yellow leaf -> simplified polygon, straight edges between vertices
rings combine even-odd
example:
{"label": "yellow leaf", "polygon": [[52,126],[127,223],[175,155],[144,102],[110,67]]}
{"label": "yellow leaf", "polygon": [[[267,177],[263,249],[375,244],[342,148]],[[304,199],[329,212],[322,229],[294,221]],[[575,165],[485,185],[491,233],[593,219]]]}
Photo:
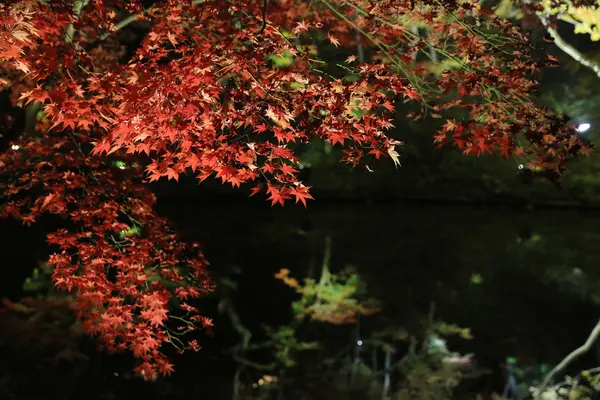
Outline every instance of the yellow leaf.
{"label": "yellow leaf", "polygon": [[16,30],[12,32],[12,35],[19,40],[26,42],[30,42],[28,38],[29,34],[28,32],[20,30]]}

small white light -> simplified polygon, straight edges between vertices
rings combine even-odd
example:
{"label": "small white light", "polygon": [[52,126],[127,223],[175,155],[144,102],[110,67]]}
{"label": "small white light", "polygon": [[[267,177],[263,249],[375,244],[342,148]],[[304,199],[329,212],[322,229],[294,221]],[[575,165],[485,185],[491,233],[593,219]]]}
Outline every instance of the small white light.
{"label": "small white light", "polygon": [[524,169],[524,165],[523,164],[519,164],[518,167],[519,171],[520,170]]}
{"label": "small white light", "polygon": [[576,129],[579,133],[583,133],[590,129],[591,128],[591,124],[587,123],[582,123],[578,125]]}
{"label": "small white light", "polygon": [[358,340],[357,343],[358,346],[362,346],[363,344],[362,340]]}
{"label": "small white light", "polygon": [[12,145],[11,148],[13,150],[19,150],[20,146],[16,145]]}

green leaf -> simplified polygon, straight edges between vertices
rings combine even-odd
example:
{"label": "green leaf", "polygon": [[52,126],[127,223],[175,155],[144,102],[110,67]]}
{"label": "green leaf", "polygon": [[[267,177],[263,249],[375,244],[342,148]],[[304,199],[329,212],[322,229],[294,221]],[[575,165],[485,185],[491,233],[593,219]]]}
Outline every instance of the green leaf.
{"label": "green leaf", "polygon": [[120,239],[122,239],[126,237],[126,236],[139,234],[140,232],[139,228],[136,225],[128,230],[121,231],[119,234]]}
{"label": "green leaf", "polygon": [[272,61],[275,65],[276,67],[281,68],[287,67],[293,64],[294,60],[294,58],[293,54],[287,51],[286,51],[279,55],[272,54],[274,55],[269,55],[267,58]]}

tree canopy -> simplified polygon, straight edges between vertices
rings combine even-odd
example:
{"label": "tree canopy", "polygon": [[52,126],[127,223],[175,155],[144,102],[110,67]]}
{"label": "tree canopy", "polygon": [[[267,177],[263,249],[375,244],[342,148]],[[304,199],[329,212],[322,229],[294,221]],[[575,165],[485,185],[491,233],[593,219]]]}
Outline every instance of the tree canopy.
{"label": "tree canopy", "polygon": [[[371,170],[382,157],[400,165],[402,133],[393,131],[393,115],[404,112],[415,121],[432,118],[444,121],[431,140],[439,146],[451,144],[467,155],[495,154],[517,158],[530,169],[557,180],[570,158],[590,151],[566,116],[555,114],[534,102],[539,69],[556,64],[556,58],[538,54],[522,29],[475,1],[421,0],[247,0],[129,1],[107,0],[23,0],[0,3],[0,85],[10,89],[13,103],[24,105],[36,129],[27,129],[0,158],[4,199],[1,213],[32,224],[44,213],[57,214],[69,222],[64,228],[48,234],[48,241],[57,251],[50,257],[55,285],[76,294],[79,314],[88,333],[98,334],[109,351],[130,350],[140,360],[137,373],[151,380],[174,369],[160,350],[163,343],[173,343],[179,350],[198,349],[196,341],[179,339],[198,324],[208,329],[213,323],[187,301],[212,290],[199,244],[184,244],[154,209],[155,197],[145,183],[161,179],[178,180],[181,174],[194,173],[200,182],[212,176],[236,188],[248,183],[252,195],[264,191],[273,205],[292,200],[305,206],[312,196],[299,178],[297,149],[300,144],[322,139],[343,151],[342,162]],[[173,331],[168,320],[180,322]]]}

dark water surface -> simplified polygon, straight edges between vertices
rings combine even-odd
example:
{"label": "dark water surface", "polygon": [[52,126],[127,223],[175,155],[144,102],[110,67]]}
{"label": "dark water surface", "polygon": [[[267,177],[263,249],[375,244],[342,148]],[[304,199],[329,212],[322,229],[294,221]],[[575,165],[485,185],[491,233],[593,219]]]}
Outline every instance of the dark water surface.
{"label": "dark water surface", "polygon": [[[333,240],[332,263],[337,269],[347,264],[355,264],[369,286],[371,295],[382,300],[385,312],[399,317],[411,307],[424,308],[434,299],[441,318],[473,328],[475,336],[501,350],[517,347],[531,349],[532,355],[551,357],[557,350],[557,338],[570,337],[577,341],[584,337],[597,318],[597,308],[591,305],[593,298],[600,299],[600,213],[574,210],[518,210],[503,208],[401,204],[312,204],[308,210],[290,205],[285,208],[237,206],[226,204],[221,207],[168,200],[158,204],[162,214],[170,218],[187,237],[204,243],[205,254],[215,270],[232,264],[242,268],[241,283],[246,289],[268,287],[274,273],[282,267],[302,273],[316,254],[319,264],[323,248],[318,238],[329,234]],[[261,310],[278,302],[276,298],[263,294],[248,300]],[[481,284],[472,283],[474,274],[481,276]]]}
{"label": "dark water surface", "polygon": [[[508,356],[517,356],[528,363],[555,362],[583,342],[600,314],[593,300],[600,298],[600,213],[574,210],[520,210],[498,207],[450,206],[407,203],[368,204],[312,203],[308,210],[291,204],[282,209],[264,204],[233,201],[211,202],[178,198],[159,200],[160,213],[171,220],[187,239],[201,241],[214,275],[226,275],[233,265],[240,269],[236,307],[249,328],[260,331],[260,324],[276,325],[287,321],[293,293],[272,277],[281,268],[289,268],[296,277],[302,277],[311,265],[320,266],[325,235],[332,237],[332,270],[338,270],[348,264],[355,265],[368,286],[369,295],[382,301],[382,313],[391,321],[410,328],[420,315],[426,315],[431,302],[435,302],[437,319],[471,328],[475,339],[466,343],[456,343],[454,349],[474,353],[483,364],[494,367]],[[46,258],[42,227],[27,230],[16,224],[3,222],[0,231],[3,243],[0,250],[5,268],[10,269],[2,283],[3,294],[17,296],[18,281],[26,276],[36,261]],[[217,326],[212,345],[205,341],[205,358],[209,364],[201,366],[186,363],[179,368],[181,379],[192,379],[198,391],[217,385],[217,380],[207,378],[206,374],[217,375],[222,367],[222,382],[230,380],[230,365],[219,352],[236,338],[230,331],[219,338],[219,319],[216,308],[203,310],[208,317],[214,315]],[[594,363],[593,357],[583,361]]]}

